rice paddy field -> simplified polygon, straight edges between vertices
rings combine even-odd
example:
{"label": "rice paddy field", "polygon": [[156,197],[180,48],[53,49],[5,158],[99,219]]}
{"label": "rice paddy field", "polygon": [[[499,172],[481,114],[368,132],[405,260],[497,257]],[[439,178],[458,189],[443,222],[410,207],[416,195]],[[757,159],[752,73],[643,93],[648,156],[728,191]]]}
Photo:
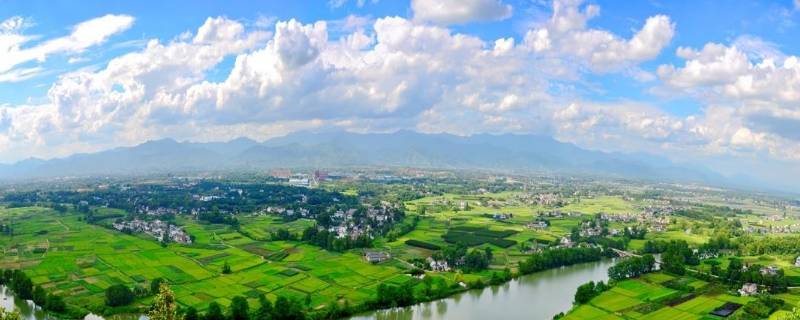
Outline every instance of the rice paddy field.
{"label": "rice paddy field", "polygon": [[[0,236],[0,245],[4,253],[0,261],[0,268],[23,268],[36,284],[63,296],[69,304],[83,306],[89,310],[101,310],[104,302],[104,290],[114,284],[139,285],[146,287],[153,278],[164,278],[171,284],[180,304],[204,309],[212,300],[227,306],[234,295],[245,295],[253,305],[257,305],[257,297],[263,293],[273,300],[279,295],[310,299],[313,306],[321,307],[335,300],[344,299],[354,302],[362,302],[375,295],[376,286],[382,282],[399,283],[417,280],[401,272],[408,267],[397,260],[377,265],[367,264],[359,252],[334,253],[296,242],[254,240],[221,225],[202,225],[189,220],[180,221],[197,241],[189,246],[174,244],[163,247],[147,235],[129,235],[80,221],[78,215],[69,213],[61,215],[45,208],[17,208],[13,209],[0,209],[0,220],[13,223],[14,237]],[[281,222],[270,219],[250,225],[275,226]],[[226,263],[232,267],[232,274],[221,274],[222,266]],[[290,228],[300,227],[300,223],[291,223]],[[140,304],[148,304],[145,298]]]}
{"label": "rice paddy field", "polygon": [[589,303],[578,306],[569,312],[563,319],[574,320],[597,319],[650,319],[661,320],[720,319],[725,319],[709,313],[729,302],[737,303],[743,305],[756,298],[735,296],[716,288],[706,288],[710,285],[704,281],[685,276],[679,280],[690,284],[699,294],[689,294],[671,289],[662,285],[667,281],[674,280],[674,276],[661,273],[651,273],[636,279],[628,279],[615,284],[612,288],[592,299]]}

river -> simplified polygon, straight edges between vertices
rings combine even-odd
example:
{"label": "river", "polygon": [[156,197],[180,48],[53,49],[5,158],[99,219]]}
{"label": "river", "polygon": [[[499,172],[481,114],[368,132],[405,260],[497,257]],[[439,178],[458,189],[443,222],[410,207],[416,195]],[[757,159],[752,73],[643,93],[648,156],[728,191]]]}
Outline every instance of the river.
{"label": "river", "polygon": [[31,301],[27,301],[18,299],[10,292],[8,288],[4,286],[0,286],[0,307],[8,311],[15,309],[19,311],[22,320],[37,320],[50,319],[42,309],[38,307]]}
{"label": "river", "polygon": [[[507,320],[520,319],[551,319],[556,313],[568,311],[571,307],[575,291],[578,286],[589,281],[608,281],[607,269],[614,264],[614,260],[607,259],[597,262],[587,263],[540,272],[524,276],[501,285],[488,287],[481,290],[471,290],[443,299],[402,308],[373,311],[350,318],[350,320],[408,320],[412,319],[437,320],[490,319],[494,318]],[[0,286],[0,306],[7,310],[14,308],[20,311],[22,320],[47,320],[52,319],[30,301],[15,299],[6,287]],[[130,315],[112,317],[108,320],[133,320],[146,318]],[[85,320],[103,320],[102,316],[88,315]]]}
{"label": "river", "polygon": [[470,290],[444,299],[401,308],[374,311],[353,317],[350,320],[365,320],[369,319],[386,320],[400,320],[421,319],[430,320],[499,319],[509,320],[518,319],[550,319],[560,312],[567,312],[571,307],[575,292],[578,286],[589,281],[608,281],[607,269],[614,264],[614,260],[608,259],[602,261],[582,264],[544,271],[524,276],[501,285],[489,287],[482,290]]}

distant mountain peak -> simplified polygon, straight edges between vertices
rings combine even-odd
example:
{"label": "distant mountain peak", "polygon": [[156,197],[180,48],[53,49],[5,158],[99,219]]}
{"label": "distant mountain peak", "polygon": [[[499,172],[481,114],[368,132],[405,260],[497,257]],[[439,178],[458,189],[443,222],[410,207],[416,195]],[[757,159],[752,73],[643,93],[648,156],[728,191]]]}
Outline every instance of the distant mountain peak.
{"label": "distant mountain peak", "polygon": [[666,159],[639,155],[613,154],[583,149],[572,144],[560,142],[548,136],[521,134],[479,134],[468,136],[458,136],[446,133],[429,134],[406,130],[389,133],[356,133],[339,130],[297,132],[267,140],[261,144],[244,136],[224,142],[179,142],[171,138],[152,140],[136,146],[51,160],[28,160],[0,167],[0,178],[154,173],[205,170],[264,170],[277,167],[311,168],[341,168],[355,166],[389,167],[396,166],[428,168],[518,170],[586,174],[601,174],[637,178],[689,181],[720,181],[719,175],[707,170],[678,167]]}

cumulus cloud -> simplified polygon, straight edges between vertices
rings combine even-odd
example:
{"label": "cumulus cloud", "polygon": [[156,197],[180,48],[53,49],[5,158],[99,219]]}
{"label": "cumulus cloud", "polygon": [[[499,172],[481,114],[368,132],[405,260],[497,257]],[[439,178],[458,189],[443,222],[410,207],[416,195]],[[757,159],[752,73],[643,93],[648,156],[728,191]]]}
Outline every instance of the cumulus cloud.
{"label": "cumulus cloud", "polygon": [[676,55],[685,60],[682,66],[670,65],[660,65],[657,72],[667,92],[699,99],[710,105],[705,108],[701,123],[696,128],[696,133],[708,137],[708,149],[764,153],[774,158],[790,160],[800,160],[800,132],[794,128],[800,123],[800,112],[796,107],[800,100],[800,58],[782,53],[773,46],[756,38],[749,37],[745,38],[740,37],[730,45],[708,43],[701,49],[681,47],[677,49]]}
{"label": "cumulus cloud", "polygon": [[32,61],[43,62],[50,56],[54,54],[73,53],[80,53],[90,47],[104,43],[113,35],[129,29],[133,24],[135,19],[127,15],[114,15],[110,14],[82,22],[73,27],[70,34],[66,36],[42,41],[32,46],[24,46],[39,37],[26,35],[22,33],[28,23],[22,17],[12,17],[0,23],[0,81],[18,81],[30,78],[42,69],[33,68],[13,69],[17,66]]}
{"label": "cumulus cloud", "polygon": [[489,21],[497,21],[506,19],[512,16],[513,10],[512,6],[504,3],[500,0],[412,0],[411,5],[414,14],[414,18],[421,21],[425,21],[443,24],[463,24],[472,22]]}
{"label": "cumulus cloud", "polygon": [[531,30],[527,32],[524,39],[525,45],[534,52],[547,56],[571,57],[592,71],[603,72],[618,70],[625,67],[629,67],[657,57],[664,47],[668,45],[674,35],[675,24],[666,15],[658,15],[647,18],[645,24],[629,39],[623,39],[616,35],[604,30],[586,28],[587,22],[600,13],[600,9],[595,5],[582,5],[582,1],[576,0],[555,0],[552,17],[542,26]]}
{"label": "cumulus cloud", "polygon": [[[103,68],[79,70],[62,76],[50,87],[45,104],[0,107],[0,156],[7,158],[33,155],[50,156],[79,151],[89,151],[167,136],[182,139],[220,140],[245,135],[259,139],[300,129],[333,126],[362,131],[387,131],[401,129],[462,134],[489,132],[545,133],[569,141],[610,150],[704,150],[715,153],[749,149],[755,144],[778,146],[781,141],[750,126],[748,131],[737,132],[751,122],[734,108],[719,108],[729,116],[723,124],[705,116],[675,117],[651,106],[630,102],[602,104],[583,101],[564,83],[581,79],[585,72],[622,72],[640,79],[652,79],[652,75],[636,66],[657,56],[673,37],[674,25],[667,16],[651,16],[628,40],[606,30],[587,28],[587,21],[600,13],[600,8],[575,1],[555,1],[551,17],[529,32],[521,42],[509,37],[487,40],[469,34],[457,33],[444,26],[398,17],[353,19],[352,29],[322,21],[308,23],[292,20],[275,22],[271,33],[260,27],[253,29],[227,18],[209,18],[196,31],[167,42],[151,39],[141,48],[113,59]],[[221,80],[210,81],[205,76],[226,58],[234,57],[233,67]],[[699,59],[703,52],[685,48],[681,54],[690,59]],[[674,74],[681,74],[681,68],[673,67]]]}
{"label": "cumulus cloud", "polygon": [[795,103],[800,101],[800,59],[796,56],[786,56],[781,54],[783,60],[779,61],[772,57],[766,57],[753,61],[746,53],[735,46],[727,46],[720,44],[708,43],[701,50],[679,47],[676,55],[687,60],[682,68],[671,65],[663,65],[658,68],[659,77],[668,85],[677,88],[681,88],[693,93],[700,93],[711,99],[750,99],[778,103]]}

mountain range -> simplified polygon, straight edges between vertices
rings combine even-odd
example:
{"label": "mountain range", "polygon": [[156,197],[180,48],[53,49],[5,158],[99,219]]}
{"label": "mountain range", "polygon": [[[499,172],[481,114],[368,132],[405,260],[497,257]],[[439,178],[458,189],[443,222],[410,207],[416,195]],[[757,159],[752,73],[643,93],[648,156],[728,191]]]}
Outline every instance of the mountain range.
{"label": "mountain range", "polygon": [[123,175],[204,171],[265,170],[272,168],[338,168],[379,166],[454,169],[486,169],[603,175],[632,178],[643,178],[655,180],[725,184],[728,179],[710,170],[695,166],[675,164],[664,158],[641,154],[609,153],[584,149],[572,144],[560,142],[546,136],[514,134],[458,136],[446,134],[426,134],[409,131],[364,134],[337,131],[333,132],[299,132],[261,142],[245,138],[240,138],[225,142],[179,142],[172,139],[155,140],[131,147],[122,147],[95,153],[79,154],[50,160],[28,159],[12,164],[0,165],[0,179],[17,179],[74,176]]}

